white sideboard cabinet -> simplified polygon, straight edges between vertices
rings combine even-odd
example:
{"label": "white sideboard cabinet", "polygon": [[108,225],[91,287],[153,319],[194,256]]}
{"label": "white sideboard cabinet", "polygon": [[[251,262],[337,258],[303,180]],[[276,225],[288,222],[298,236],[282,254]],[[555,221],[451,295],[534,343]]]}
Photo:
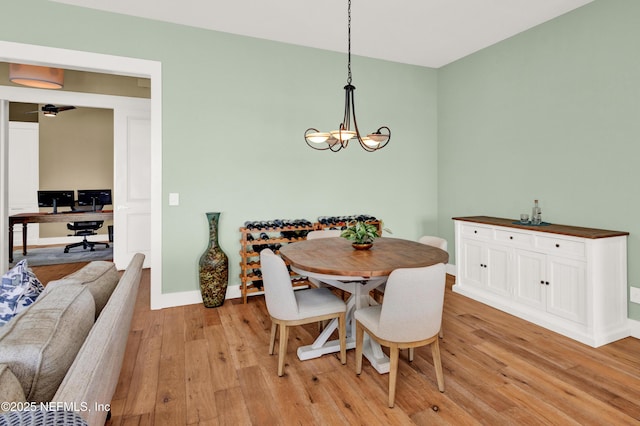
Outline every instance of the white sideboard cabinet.
{"label": "white sideboard cabinet", "polygon": [[520,224],[511,219],[481,216],[455,218],[455,247],[457,274],[453,291],[544,327],[594,347],[600,346],[630,335],[627,316],[627,232],[559,225],[533,226]]}

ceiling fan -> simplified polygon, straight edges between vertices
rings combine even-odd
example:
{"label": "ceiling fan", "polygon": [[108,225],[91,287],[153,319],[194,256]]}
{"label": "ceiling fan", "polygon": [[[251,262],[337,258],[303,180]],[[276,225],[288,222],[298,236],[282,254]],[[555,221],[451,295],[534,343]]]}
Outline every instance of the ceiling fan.
{"label": "ceiling fan", "polygon": [[[52,104],[45,104],[47,105],[43,105],[40,111],[46,116],[49,117],[54,117],[60,112],[74,109],[77,107],[73,106],[56,106]],[[30,111],[26,113],[38,113],[39,111],[37,110],[35,111]]]}

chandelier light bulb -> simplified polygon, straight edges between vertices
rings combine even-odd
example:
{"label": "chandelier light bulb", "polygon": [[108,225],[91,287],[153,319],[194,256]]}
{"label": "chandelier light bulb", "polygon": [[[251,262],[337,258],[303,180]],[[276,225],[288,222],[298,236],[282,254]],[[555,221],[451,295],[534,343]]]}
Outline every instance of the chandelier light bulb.
{"label": "chandelier light bulb", "polygon": [[384,142],[390,136],[379,133],[372,133],[366,136],[368,137],[368,138],[374,141],[378,144]]}
{"label": "chandelier light bulb", "polygon": [[330,132],[331,136],[336,139],[340,141],[346,141],[351,139],[356,136],[356,132],[355,131],[345,130],[335,130]]}
{"label": "chandelier light bulb", "polygon": [[368,136],[362,138],[362,142],[367,146],[371,148],[377,148],[380,143],[372,138],[371,138]]}
{"label": "chandelier light bulb", "polygon": [[324,132],[314,132],[306,135],[306,137],[310,142],[315,143],[321,143],[325,142],[331,137],[330,133]]}

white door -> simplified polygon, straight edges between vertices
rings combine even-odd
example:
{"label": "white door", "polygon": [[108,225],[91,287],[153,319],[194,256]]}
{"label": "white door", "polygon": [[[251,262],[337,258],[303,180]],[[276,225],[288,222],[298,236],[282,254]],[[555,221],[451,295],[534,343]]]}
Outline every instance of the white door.
{"label": "white door", "polygon": [[[39,188],[39,123],[9,122],[8,151],[8,215],[38,212],[37,192]],[[37,244],[39,236],[39,224],[28,224],[28,244]],[[14,226],[14,247],[22,246],[22,225]]]}
{"label": "white door", "polygon": [[139,252],[145,254],[145,267],[149,267],[151,250],[151,169],[150,165],[151,151],[150,120],[149,108],[141,110],[118,108],[114,109],[114,183],[114,236],[113,240],[114,254],[114,262],[118,269],[125,269],[134,254]]}

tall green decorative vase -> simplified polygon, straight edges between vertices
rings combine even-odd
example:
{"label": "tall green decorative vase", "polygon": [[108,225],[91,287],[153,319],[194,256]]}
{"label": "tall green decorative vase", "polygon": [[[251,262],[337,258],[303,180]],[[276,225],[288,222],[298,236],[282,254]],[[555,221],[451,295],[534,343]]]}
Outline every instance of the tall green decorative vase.
{"label": "tall green decorative vase", "polygon": [[228,259],[226,255],[218,245],[218,224],[220,212],[210,212],[206,214],[209,225],[209,241],[207,249],[200,258],[199,265],[199,274],[200,288],[204,305],[208,308],[221,306],[224,302],[228,283]]}

